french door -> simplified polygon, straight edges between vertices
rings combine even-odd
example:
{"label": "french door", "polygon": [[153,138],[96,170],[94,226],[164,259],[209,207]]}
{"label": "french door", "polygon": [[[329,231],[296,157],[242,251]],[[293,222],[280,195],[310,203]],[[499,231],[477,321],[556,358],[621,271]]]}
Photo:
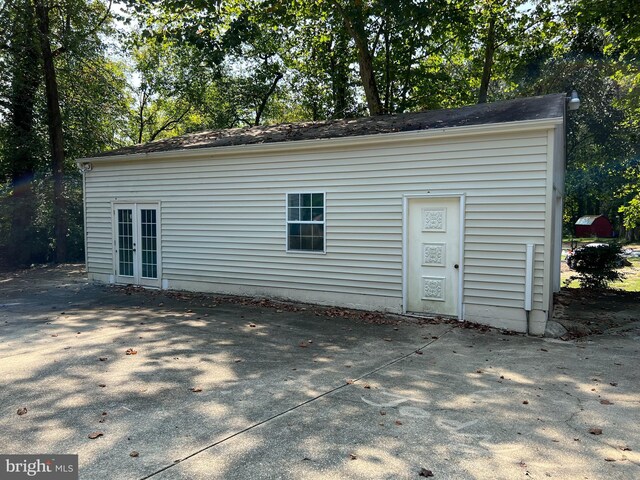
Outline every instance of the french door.
{"label": "french door", "polygon": [[159,205],[151,203],[125,203],[121,204],[114,204],[114,262],[116,283],[122,283],[156,287],[160,287],[159,244]]}

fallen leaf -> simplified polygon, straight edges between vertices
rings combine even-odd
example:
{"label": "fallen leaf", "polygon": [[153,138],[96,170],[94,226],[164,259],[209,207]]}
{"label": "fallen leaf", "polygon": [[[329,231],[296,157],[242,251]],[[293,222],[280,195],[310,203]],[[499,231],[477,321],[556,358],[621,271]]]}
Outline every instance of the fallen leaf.
{"label": "fallen leaf", "polygon": [[242,359],[237,358],[235,359],[234,360],[235,363],[239,363],[243,361]]}
{"label": "fallen leaf", "polygon": [[139,457],[139,452],[135,451],[133,451],[129,453],[130,457]]}
{"label": "fallen leaf", "polygon": [[17,415],[21,416],[26,414],[27,413],[27,409],[26,407],[22,407],[17,410]]}
{"label": "fallen leaf", "polygon": [[602,399],[601,401],[600,399],[600,404],[607,405],[611,405],[615,404],[607,399]]}
{"label": "fallen leaf", "polygon": [[524,405],[528,405],[530,403],[526,400],[525,400],[522,402]]}
{"label": "fallen leaf", "polygon": [[354,384],[355,380],[351,379],[347,379],[346,382],[346,383],[350,385],[353,384]]}
{"label": "fallen leaf", "polygon": [[539,349],[544,352],[548,352],[548,350],[543,348]]}
{"label": "fallen leaf", "polygon": [[477,371],[476,369],[476,373],[480,374],[483,373],[482,370],[478,369]]}
{"label": "fallen leaf", "polygon": [[399,425],[398,426],[402,425],[402,422],[398,420],[396,420],[395,423],[395,425]]}
{"label": "fallen leaf", "polygon": [[51,334],[51,337],[58,337],[58,334]]}
{"label": "fallen leaf", "polygon": [[619,384],[617,382],[610,382],[610,385],[615,387]]}
{"label": "fallen leaf", "polygon": [[382,416],[386,415],[386,411],[380,411],[380,415],[384,415]]}
{"label": "fallen leaf", "polygon": [[421,468],[419,475],[421,477],[434,477],[434,475],[432,471],[425,468]]}
{"label": "fallen leaf", "polygon": [[194,387],[190,389],[192,392],[197,393],[202,392],[202,388],[196,387]]}
{"label": "fallen leaf", "polygon": [[136,355],[138,352],[135,350],[131,348],[130,348],[126,350],[125,354],[128,355]]}
{"label": "fallen leaf", "polygon": [[501,374],[500,379],[504,379],[504,376],[502,375]]}
{"label": "fallen leaf", "polygon": [[386,337],[388,338],[384,338],[384,341],[391,342],[392,340],[393,339]]}
{"label": "fallen leaf", "polygon": [[367,389],[371,389],[371,386],[369,384],[365,384],[364,386],[363,384],[363,388]]}
{"label": "fallen leaf", "polygon": [[102,388],[106,387],[106,384],[98,384],[98,386]]}
{"label": "fallen leaf", "polygon": [[604,459],[605,461],[610,462],[615,462],[616,460],[612,458],[608,457]]}
{"label": "fallen leaf", "polygon": [[415,353],[419,355],[423,355],[423,352],[419,350],[416,350]]}
{"label": "fallen leaf", "polygon": [[249,327],[254,328],[256,327],[256,324],[252,323],[251,324],[250,322]]}
{"label": "fallen leaf", "polygon": [[105,357],[100,357],[99,360],[101,361],[105,361],[109,358]]}
{"label": "fallen leaf", "polygon": [[622,446],[619,448],[623,451],[631,451],[631,448],[627,446]]}
{"label": "fallen leaf", "polygon": [[88,435],[88,438],[91,439],[96,439],[105,435],[103,433],[98,431],[99,432],[93,432]]}
{"label": "fallen leaf", "polygon": [[351,453],[350,455],[350,459],[352,460],[356,460],[357,458],[357,456],[355,454]]}
{"label": "fallen leaf", "polygon": [[590,430],[589,428],[589,433],[595,435],[600,435],[603,433],[602,429],[598,428],[591,428]]}

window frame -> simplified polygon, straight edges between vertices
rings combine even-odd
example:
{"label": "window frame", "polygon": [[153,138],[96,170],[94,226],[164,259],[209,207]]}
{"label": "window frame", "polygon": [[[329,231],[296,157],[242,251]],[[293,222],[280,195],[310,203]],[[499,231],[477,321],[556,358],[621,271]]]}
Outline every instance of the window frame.
{"label": "window frame", "polygon": [[[301,254],[324,255],[327,253],[326,223],[327,221],[327,195],[326,191],[310,190],[306,191],[295,191],[285,192],[285,248],[287,254]],[[323,221],[315,221],[289,220],[289,195],[301,195],[303,194],[322,194],[323,198]],[[289,224],[296,224],[301,225],[305,224],[310,225],[322,225],[323,239],[323,250],[313,250],[291,249],[289,243]]]}

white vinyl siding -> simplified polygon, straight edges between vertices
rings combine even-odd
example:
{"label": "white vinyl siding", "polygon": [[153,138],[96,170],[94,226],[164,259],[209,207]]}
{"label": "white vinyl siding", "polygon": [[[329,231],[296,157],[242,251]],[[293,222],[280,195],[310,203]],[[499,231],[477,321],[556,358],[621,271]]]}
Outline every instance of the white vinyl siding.
{"label": "white vinyl siding", "polygon": [[[361,307],[402,310],[402,207],[404,194],[464,193],[466,197],[464,248],[464,303],[523,309],[524,297],[525,243],[535,243],[534,309],[543,309],[543,264],[545,249],[545,200],[547,193],[547,127],[536,131],[486,134],[447,138],[427,138],[419,142],[370,147],[342,147],[327,140],[308,142],[308,151],[285,154],[266,149],[260,154],[182,160],[178,150],[173,159],[111,163],[102,158],[86,176],[88,268],[90,273],[113,274],[110,201],[161,201],[161,235],[162,275],[168,284],[236,293],[239,285],[257,295],[267,294],[329,304],[328,294],[359,296]],[[326,225],[325,255],[293,255],[286,253],[285,194],[292,192],[325,192],[330,201],[329,220]]]}

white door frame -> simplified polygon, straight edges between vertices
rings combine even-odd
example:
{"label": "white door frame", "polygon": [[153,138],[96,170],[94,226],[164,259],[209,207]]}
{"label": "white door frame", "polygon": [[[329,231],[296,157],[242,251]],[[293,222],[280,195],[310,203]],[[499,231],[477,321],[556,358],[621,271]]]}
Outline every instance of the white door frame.
{"label": "white door frame", "polygon": [[145,287],[161,287],[162,271],[161,227],[161,202],[157,201],[123,200],[111,201],[112,221],[112,254],[114,273],[114,283],[124,283],[118,281],[118,257],[116,244],[118,240],[118,228],[116,214],[118,207],[130,207],[132,210],[133,237],[135,243],[140,243],[141,227],[137,212],[142,208],[147,207],[156,209],[156,219],[157,265],[157,278],[153,279],[142,279],[139,269],[140,267],[139,256],[135,256],[133,267],[134,274],[132,280],[135,284]]}
{"label": "white door frame", "polygon": [[466,194],[462,193],[438,193],[432,194],[429,193],[425,194],[403,194],[402,224],[402,307],[403,313],[407,313],[407,295],[408,273],[408,210],[409,199],[437,199],[458,198],[460,210],[459,241],[459,268],[458,285],[457,316],[459,321],[464,321],[463,302],[464,256],[465,208]]}

